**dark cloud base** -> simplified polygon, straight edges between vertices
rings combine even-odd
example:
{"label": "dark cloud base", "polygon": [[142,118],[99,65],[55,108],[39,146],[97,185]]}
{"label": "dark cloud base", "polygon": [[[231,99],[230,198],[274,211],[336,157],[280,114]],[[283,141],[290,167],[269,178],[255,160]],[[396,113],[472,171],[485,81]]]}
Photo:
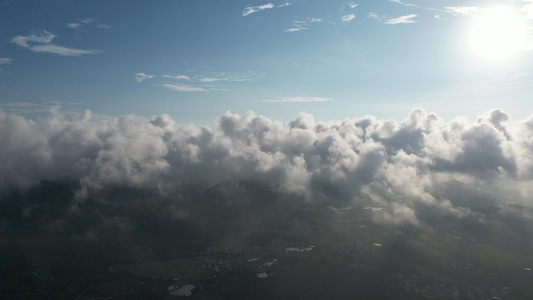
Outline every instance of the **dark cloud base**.
{"label": "dark cloud base", "polygon": [[[481,298],[491,295],[505,299],[528,298],[533,292],[529,286],[533,239],[533,213],[530,196],[533,118],[511,124],[508,114],[495,109],[471,124],[461,119],[446,122],[417,108],[401,124],[369,117],[324,123],[315,121],[311,115],[303,114],[286,125],[249,112],[243,116],[227,113],[218,119],[216,133],[207,128],[178,124],[166,114],[147,119],[131,115],[93,123],[89,111],[71,120],[57,113],[35,121],[0,112],[0,179],[0,253],[2,280],[0,289],[7,299],[34,298],[101,299],[122,294],[121,299],[166,299],[168,281],[131,271],[131,266],[168,260],[168,265],[189,265],[193,283],[202,282],[203,290],[196,290],[197,296],[229,298],[280,299],[348,299],[424,299],[428,295],[452,300],[455,296]],[[207,259],[235,264],[218,283],[197,274],[210,271],[197,263]],[[239,261],[254,257],[277,259],[268,280],[258,280],[254,266]],[[312,251],[293,254],[285,248],[316,246]]]}

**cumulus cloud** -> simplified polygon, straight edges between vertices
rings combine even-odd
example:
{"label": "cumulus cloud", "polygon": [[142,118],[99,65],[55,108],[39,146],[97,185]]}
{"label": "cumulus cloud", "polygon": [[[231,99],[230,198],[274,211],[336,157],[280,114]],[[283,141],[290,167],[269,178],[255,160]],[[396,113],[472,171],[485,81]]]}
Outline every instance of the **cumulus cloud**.
{"label": "cumulus cloud", "polygon": [[96,50],[89,50],[79,49],[61,46],[53,44],[52,42],[57,36],[45,30],[41,30],[39,31],[35,31],[26,36],[18,36],[14,37],[11,41],[21,47],[26,48],[32,51],[42,53],[50,53],[65,56],[79,56],[99,53],[102,51]]}
{"label": "cumulus cloud", "polygon": [[391,120],[379,120],[372,116],[318,123],[311,114],[300,113],[295,120],[284,124],[250,112],[241,115],[228,112],[218,118],[216,132],[207,127],[180,124],[165,114],[147,119],[132,115],[92,122],[90,110],[70,119],[56,112],[45,118],[33,120],[0,111],[0,169],[0,190],[27,188],[43,180],[71,182],[77,185],[77,194],[80,200],[118,186],[142,189],[163,195],[180,195],[192,186],[206,189],[222,182],[244,180],[253,181],[281,195],[293,195],[285,199],[304,199],[312,203],[326,203],[342,205],[349,203],[364,203],[381,208],[373,213],[378,222],[420,224],[421,211],[434,211],[441,215],[464,217],[472,214],[471,210],[452,201],[448,185],[461,181],[465,186],[482,187],[504,201],[510,194],[529,202],[531,190],[526,188],[533,179],[533,117],[514,123],[508,114],[500,110],[490,111],[471,123],[459,118],[445,122],[436,115],[415,108],[401,124]]}

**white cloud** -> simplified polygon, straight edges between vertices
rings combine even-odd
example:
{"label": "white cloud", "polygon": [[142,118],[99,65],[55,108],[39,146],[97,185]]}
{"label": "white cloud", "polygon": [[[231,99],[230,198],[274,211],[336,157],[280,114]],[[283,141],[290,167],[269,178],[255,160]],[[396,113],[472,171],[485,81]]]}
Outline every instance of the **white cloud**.
{"label": "white cloud", "polygon": [[144,73],[138,73],[135,75],[135,79],[137,82],[141,82],[145,80],[154,78],[156,76],[154,75],[147,75]]}
{"label": "white cloud", "polygon": [[189,76],[183,75],[164,75],[161,77],[174,79],[181,80],[191,80]]}
{"label": "white cloud", "polygon": [[521,10],[527,14],[527,18],[529,19],[533,19],[533,0],[522,0],[522,2],[528,3],[524,5]]}
{"label": "white cloud", "polygon": [[350,15],[346,15],[342,17],[342,22],[349,22],[353,20],[354,18],[355,20],[355,14],[348,14]]}
{"label": "white cloud", "polygon": [[263,102],[322,102],[329,101],[333,100],[331,98],[311,97],[282,97],[277,99],[273,99],[261,100]]}
{"label": "white cloud", "polygon": [[411,15],[407,15],[396,18],[390,19],[386,21],[385,20],[385,24],[406,24],[415,23],[418,21],[414,20],[413,19],[418,16],[415,14],[409,14]]}
{"label": "white cloud", "polygon": [[352,9],[358,6],[360,4],[351,3],[349,4],[348,4],[351,9]]}
{"label": "white cloud", "polygon": [[95,24],[92,26],[96,26],[96,28],[103,28],[105,29],[110,28],[110,27],[104,24],[93,18],[84,18],[86,19],[82,19],[77,22],[68,23],[65,25],[69,28],[77,29],[77,30],[89,24]]}
{"label": "white cloud", "polygon": [[65,56],[79,56],[99,53],[102,51],[96,50],[88,50],[65,47],[52,44],[52,40],[57,36],[45,30],[35,31],[29,35],[25,36],[17,36],[12,39],[11,42],[35,52],[46,53],[50,53]]}
{"label": "white cloud", "polygon": [[307,30],[309,28],[305,27],[292,27],[294,28],[289,28],[283,31],[286,32],[295,32],[303,30]]}
{"label": "white cloud", "polygon": [[465,6],[449,6],[445,7],[445,9],[448,13],[452,13],[451,14],[456,16],[459,15],[472,15],[478,12],[479,10],[479,8],[477,7]]}
{"label": "white cloud", "polygon": [[243,10],[242,14],[243,16],[247,16],[253,13],[254,13],[268,9],[270,9],[274,8],[274,6],[272,3],[270,3],[266,4],[257,6],[253,6],[245,7]]}
{"label": "white cloud", "polygon": [[318,18],[307,18],[307,20],[303,21],[298,20],[292,21],[293,25],[292,27],[285,30],[283,31],[286,32],[296,32],[309,29],[309,26],[314,23],[322,23],[323,21],[322,19]]}
{"label": "white cloud", "polygon": [[[382,222],[419,224],[419,213],[431,208],[442,214],[460,218],[470,213],[466,208],[454,205],[442,195],[447,183],[454,179],[487,189],[483,196],[508,201],[510,193],[518,187],[530,187],[533,179],[533,116],[512,124],[510,115],[498,109],[490,111],[471,123],[459,118],[445,122],[435,115],[415,108],[402,123],[370,117],[317,123],[312,115],[301,112],[293,122],[283,123],[250,112],[240,115],[228,112],[218,118],[216,133],[206,127],[178,124],[167,113],[148,119],[132,115],[91,122],[91,113],[87,111],[74,118],[67,118],[56,111],[47,118],[32,120],[0,111],[0,170],[0,191],[28,187],[42,180],[72,182],[79,185],[78,196],[86,197],[117,186],[145,189],[154,193],[171,192],[177,198],[187,185],[206,189],[218,183],[245,179],[271,188],[280,194],[300,197],[310,201],[332,204],[350,201],[369,204],[364,206],[384,208],[375,212],[375,220]],[[530,201],[531,187],[514,193],[513,201]],[[278,100],[301,100],[326,101],[332,99],[313,97],[286,97]]]}
{"label": "white cloud", "polygon": [[163,84],[162,87],[163,87],[170,90],[182,92],[202,92],[209,91],[203,87],[198,86],[186,85],[179,85],[167,84]]}
{"label": "white cloud", "polygon": [[373,12],[371,12],[368,14],[368,18],[379,20],[382,18],[377,14]]}
{"label": "white cloud", "polygon": [[280,7],[286,7],[292,5],[292,2],[286,2],[284,3],[277,6],[278,7],[282,8]]}
{"label": "white cloud", "polygon": [[10,58],[0,58],[0,64],[11,64],[14,60]]}
{"label": "white cloud", "polygon": [[211,82],[224,81],[235,82],[252,81],[253,79],[251,75],[237,75],[224,72],[219,72],[221,73],[213,73],[203,76],[197,76],[201,82]]}
{"label": "white cloud", "polygon": [[66,24],[68,28],[70,28],[77,29],[81,27],[83,25],[80,23],[68,23]]}

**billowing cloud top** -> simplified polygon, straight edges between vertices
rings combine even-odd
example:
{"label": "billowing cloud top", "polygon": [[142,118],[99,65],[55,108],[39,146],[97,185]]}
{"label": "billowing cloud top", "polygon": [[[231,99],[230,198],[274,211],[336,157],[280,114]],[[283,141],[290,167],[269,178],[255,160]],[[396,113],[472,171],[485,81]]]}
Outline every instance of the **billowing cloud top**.
{"label": "billowing cloud top", "polygon": [[[294,121],[284,124],[249,112],[243,115],[227,113],[217,119],[217,135],[208,128],[179,124],[166,114],[147,119],[132,115],[101,121],[91,121],[91,112],[87,111],[71,121],[58,114],[34,121],[16,115],[0,112],[0,169],[0,190],[5,191],[11,188],[26,188],[42,180],[75,182],[79,185],[77,194],[80,199],[116,186],[142,188],[165,195],[179,193],[191,185],[208,187],[224,180],[249,179],[271,187],[279,193],[298,196],[311,202],[332,201],[354,201],[365,198],[381,207],[389,207],[388,215],[380,214],[387,221],[417,223],[416,208],[420,204],[438,207],[455,214],[469,213],[436,196],[433,191],[439,182],[455,179],[508,192],[533,179],[533,117],[514,124],[509,124],[510,116],[501,110],[490,111],[472,124],[459,118],[446,123],[421,109],[414,109],[401,124],[388,120],[379,120],[371,116],[324,123],[315,121],[312,115],[301,113]],[[522,187],[520,194],[526,197],[529,190]]]}

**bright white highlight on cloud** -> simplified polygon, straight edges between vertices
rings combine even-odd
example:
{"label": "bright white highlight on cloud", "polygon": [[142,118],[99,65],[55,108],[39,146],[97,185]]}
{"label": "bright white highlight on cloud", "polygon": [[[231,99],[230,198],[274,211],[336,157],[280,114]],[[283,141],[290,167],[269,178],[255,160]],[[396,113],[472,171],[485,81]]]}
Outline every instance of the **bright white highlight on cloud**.
{"label": "bright white highlight on cloud", "polygon": [[504,5],[499,5],[494,7],[485,9],[475,16],[468,34],[468,45],[473,54],[486,60],[493,61],[497,61],[511,57],[518,53],[528,50],[527,39],[527,25],[520,13],[514,10],[512,6]]}
{"label": "bright white highlight on cloud", "polygon": [[87,50],[65,47],[52,44],[52,40],[57,36],[45,30],[40,31],[33,31],[30,35],[24,36],[16,36],[10,41],[20,46],[36,52],[46,53],[50,53],[65,56],[79,56],[91,54],[96,54],[102,52],[98,50]]}
{"label": "bright white highlight on cloud", "polygon": [[331,98],[311,97],[282,97],[278,99],[260,100],[263,102],[319,102],[332,101],[332,99]]}
{"label": "bright white highlight on cloud", "polygon": [[411,15],[407,15],[396,18],[390,19],[386,21],[385,20],[385,24],[393,24],[391,25],[398,24],[406,24],[415,23],[418,21],[414,20],[413,19],[418,16],[415,14],[409,14]]}

